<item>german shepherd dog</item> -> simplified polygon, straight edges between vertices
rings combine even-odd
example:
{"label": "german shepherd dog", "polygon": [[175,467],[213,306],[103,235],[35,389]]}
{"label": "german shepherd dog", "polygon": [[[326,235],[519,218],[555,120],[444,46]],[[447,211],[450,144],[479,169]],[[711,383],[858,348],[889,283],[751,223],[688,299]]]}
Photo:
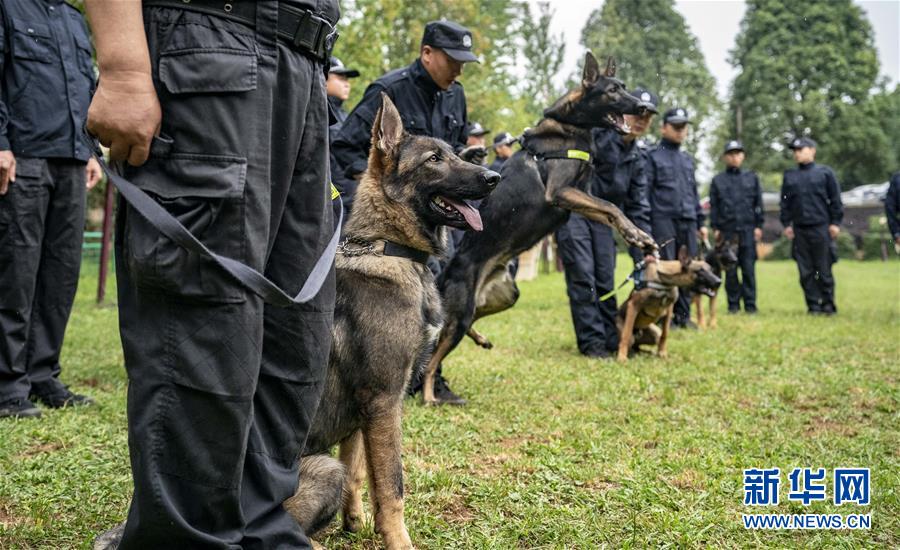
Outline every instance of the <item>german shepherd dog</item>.
{"label": "german shepherd dog", "polygon": [[[309,535],[329,524],[343,501],[343,525],[346,530],[357,532],[363,523],[361,488],[367,470],[374,511],[374,525],[388,549],[413,548],[403,517],[403,471],[401,459],[401,406],[412,371],[423,366],[434,346],[443,321],[441,303],[431,271],[424,264],[429,255],[442,255],[446,246],[443,226],[480,231],[483,226],[478,212],[469,202],[487,197],[500,180],[499,174],[461,160],[444,141],[405,133],[398,110],[387,96],[382,94],[382,105],[374,120],[368,168],[358,187],[355,207],[346,227],[346,238],[336,259],[337,294],[331,354],[323,394],[301,459],[299,491],[284,504]],[[339,443],[340,464],[328,455],[329,450]]]}
{"label": "german shepherd dog", "polygon": [[[485,290],[506,274],[509,260],[529,248],[564,224],[572,212],[615,228],[628,243],[649,251],[657,249],[653,239],[634,225],[611,203],[591,196],[586,191],[592,166],[586,154],[591,148],[591,129],[600,126],[612,127],[623,133],[627,131],[622,114],[635,111],[639,101],[629,94],[621,81],[615,78],[615,63],[609,58],[605,71],[601,70],[595,57],[588,51],[585,61],[581,86],[565,95],[544,112],[544,118],[522,137],[523,148],[506,162],[501,172],[503,184],[480,207],[486,230],[479,234],[466,233],[454,256],[440,276],[438,282],[447,316],[437,347],[427,366],[423,383],[423,394],[426,404],[439,404],[434,395],[435,373],[440,363],[470,330],[475,318],[486,314],[488,307],[478,311],[480,305],[490,303],[491,312],[502,311],[512,306],[518,298],[518,289],[505,292],[508,303],[498,304],[486,296]],[[485,338],[480,344],[489,347]]]}
{"label": "german shepherd dog", "polygon": [[[729,240],[725,239],[722,233],[718,234],[714,248],[706,245],[707,251],[703,258],[717,276],[721,279],[724,272],[734,268],[738,263],[738,249],[739,243],[736,237]],[[703,310],[701,294],[694,294],[692,300],[697,313],[697,325],[701,328],[707,328]],[[709,297],[709,328],[716,328],[717,324],[716,311],[716,300],[718,293]]]}
{"label": "german shepherd dog", "polygon": [[[618,310],[616,322],[620,337],[617,359],[627,362],[629,350],[640,351],[639,345],[656,345],[658,357],[667,358],[667,341],[675,303],[679,294],[679,288],[689,288],[698,293],[714,296],[722,280],[714,274],[710,266],[704,261],[691,258],[687,248],[683,246],[679,251],[678,260],[664,261],[659,260],[647,263],[639,283]],[[661,320],[662,327],[656,324]]]}

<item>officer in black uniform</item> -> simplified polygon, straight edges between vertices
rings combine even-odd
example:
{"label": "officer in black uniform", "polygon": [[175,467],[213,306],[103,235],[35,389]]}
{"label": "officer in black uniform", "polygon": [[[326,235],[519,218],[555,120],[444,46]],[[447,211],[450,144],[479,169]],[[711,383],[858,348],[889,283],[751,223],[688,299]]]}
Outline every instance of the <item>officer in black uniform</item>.
{"label": "officer in black uniform", "polygon": [[762,190],[758,176],[753,172],[740,169],[745,157],[744,149],[740,141],[732,140],[727,143],[723,154],[726,170],[716,175],[712,181],[710,191],[710,223],[716,239],[723,238],[727,240],[737,239],[739,244],[738,253],[738,265],[726,273],[726,289],[728,300],[728,312],[733,313],[739,312],[741,299],[743,299],[745,313],[753,314],[757,312],[755,271],[756,251],[756,243],[761,239],[764,216],[762,200]]}
{"label": "officer in black uniform", "polygon": [[839,184],[831,168],[815,163],[816,142],[807,136],[793,139],[790,145],[799,167],[784,172],[781,194],[780,215],[785,237],[793,240],[792,253],[798,265],[801,285],[803,289],[809,313],[815,315],[834,315],[837,311],[834,300],[835,282],[832,273],[832,264],[837,261],[835,240],[839,234],[843,213]]}
{"label": "officer in black uniform", "polygon": [[[698,232],[701,239],[706,239],[708,231],[705,225],[705,218],[700,205],[693,161],[688,154],[679,149],[686,138],[690,121],[686,109],[673,107],[664,113],[660,144],[648,153],[648,175],[652,230],[655,241],[667,244],[659,251],[663,260],[674,260],[681,246],[686,246],[692,257],[697,255]],[[690,320],[690,291],[679,292],[679,298],[676,302],[672,326],[676,328],[697,328]]]}
{"label": "officer in black uniform", "polygon": [[[573,213],[565,224],[556,233],[559,254],[565,267],[567,290],[579,351],[588,357],[605,358],[618,347],[618,333],[615,320],[617,307],[615,296],[600,302],[600,297],[613,290],[616,264],[616,247],[611,228]],[[645,231],[650,231],[650,206],[647,198],[646,161],[637,140],[647,129],[657,109],[658,100],[654,94],[642,88],[630,92],[640,100],[638,115],[625,115],[630,131],[625,136],[612,129],[595,129],[592,134],[592,158],[593,170],[591,189],[593,195],[611,202],[621,209],[632,222]],[[643,256],[639,250],[631,249],[635,261],[641,260]]]}
{"label": "officer in black uniform", "polygon": [[885,210],[889,229],[895,245],[895,249],[900,255],[900,172],[897,172],[891,177],[888,191],[885,200]]}
{"label": "officer in black uniform", "polygon": [[343,104],[348,98],[351,91],[351,86],[350,79],[359,77],[360,74],[358,70],[346,68],[338,57],[331,56],[328,77],[326,81],[326,89],[330,111],[335,119],[334,123],[329,126],[329,135],[332,142],[336,136],[341,126],[349,114],[343,109]]}
{"label": "officer in black uniform", "polygon": [[[415,135],[424,135],[441,139],[453,147],[462,158],[480,165],[487,154],[483,146],[468,146],[466,99],[462,85],[455,80],[462,74],[464,64],[478,59],[472,52],[472,35],[468,29],[452,21],[432,21],[426,25],[420,49],[420,57],[407,67],[389,72],[370,85],[361,100],[349,115],[333,144],[333,153],[336,163],[334,182],[340,191],[346,208],[351,210],[359,177],[366,168],[374,117],[382,102],[380,94],[385,93],[393,100],[403,121],[405,131]],[[466,401],[452,392],[439,371],[435,386],[435,394],[438,400],[447,403],[462,404]],[[443,265],[437,258],[431,257],[428,264],[433,273],[439,274]],[[411,391],[421,391],[420,379],[411,382]],[[448,237],[448,257],[452,255],[453,240]]]}
{"label": "officer in black uniform", "polygon": [[82,17],[77,10],[63,1],[5,0],[0,5],[0,213],[0,417],[36,417],[41,415],[28,395],[52,408],[91,403],[91,399],[72,393],[60,380],[60,352],[78,281],[84,225],[86,188],[92,187],[101,178],[100,165],[90,156],[93,146],[81,131],[96,82],[91,57],[91,43]]}
{"label": "officer in black uniform", "polygon": [[468,131],[468,135],[466,143],[467,146],[475,146],[486,147],[486,137],[490,132],[490,130],[485,128],[478,122],[472,122],[469,126]]}
{"label": "officer in black uniform", "polygon": [[[380,93],[385,93],[392,99],[400,114],[406,131],[415,135],[424,135],[441,139],[451,145],[459,153],[467,148],[467,107],[463,86],[455,80],[462,74],[464,63],[478,60],[472,52],[472,34],[468,29],[450,21],[434,21],[426,24],[420,50],[420,57],[407,67],[391,71],[368,86],[363,97],[350,114],[333,143],[333,151],[338,171],[333,176],[335,185],[340,190],[346,209],[352,209],[358,178],[366,169],[371,137],[371,126],[381,102]],[[477,146],[466,151],[469,156],[479,150]]]}
{"label": "officer in black uniform", "polygon": [[109,548],[309,548],[308,539],[281,505],[297,489],[299,457],[320,398],[330,349],[334,299],[334,268],[309,275],[319,258],[332,265],[335,217],[328,167],[328,116],[325,81],[339,10],[337,0],[229,2],[210,0],[145,0],[142,4],[117,0],[87,0],[86,4],[97,46],[101,80],[88,114],[88,129],[110,148],[111,159],[128,162],[123,175],[214,251],[252,269],[293,297],[309,277],[313,300],[280,307],[258,296],[199,253],[189,252],[161,234],[139,201],[118,203],[116,250],[120,328],[128,377],[128,429],[134,493],[121,541],[112,532],[101,541]]}
{"label": "officer in black uniform", "polygon": [[501,132],[495,136],[493,143],[493,147],[495,154],[495,160],[490,164],[489,169],[499,173],[505,163],[512,155],[514,151],[512,147],[518,140],[508,132]]}

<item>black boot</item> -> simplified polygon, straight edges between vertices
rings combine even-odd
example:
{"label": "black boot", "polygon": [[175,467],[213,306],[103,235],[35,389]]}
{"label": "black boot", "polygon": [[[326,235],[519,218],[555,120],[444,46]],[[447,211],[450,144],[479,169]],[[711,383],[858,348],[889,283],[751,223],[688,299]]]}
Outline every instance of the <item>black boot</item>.
{"label": "black boot", "polygon": [[32,402],[27,399],[21,398],[13,398],[0,403],[0,418],[40,418],[41,412]]}
{"label": "black boot", "polygon": [[95,402],[90,398],[86,396],[73,393],[63,384],[55,379],[51,379],[50,381],[32,384],[31,397],[40,401],[50,408],[62,408],[66,407],[91,405]]}
{"label": "black boot", "polygon": [[466,404],[467,400],[454,393],[449,387],[446,380],[441,376],[437,376],[435,380],[434,390],[434,394],[439,404],[447,404],[451,405],[462,406]]}

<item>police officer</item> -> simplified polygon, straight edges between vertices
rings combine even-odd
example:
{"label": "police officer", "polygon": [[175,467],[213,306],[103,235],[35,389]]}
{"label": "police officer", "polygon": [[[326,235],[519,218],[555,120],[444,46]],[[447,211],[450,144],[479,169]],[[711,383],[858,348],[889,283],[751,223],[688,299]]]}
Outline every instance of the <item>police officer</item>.
{"label": "police officer", "polygon": [[[614,296],[602,301],[598,298],[613,290],[616,261],[616,247],[611,228],[573,213],[566,224],[557,231],[558,250],[564,265],[567,290],[579,351],[588,357],[605,358],[618,347],[618,333],[615,320],[617,307]],[[592,132],[592,157],[593,169],[591,193],[616,205],[641,229],[650,232],[650,207],[648,202],[644,152],[638,147],[637,139],[644,134],[657,110],[658,101],[655,94],[639,87],[630,93],[640,100],[638,114],[625,114],[630,133],[623,135],[612,129],[597,129]],[[639,250],[631,250],[636,262],[643,257]]]}
{"label": "police officer", "polygon": [[[314,266],[333,237],[334,216],[328,171],[328,119],[325,78],[339,12],[337,0],[304,0],[225,3],[213,0],[146,0],[142,3],[114,0],[85,1],[96,40],[101,79],[88,115],[88,129],[110,148],[110,159],[127,162],[123,176],[161,205],[209,249],[262,273],[286,293],[296,294]],[[138,214],[147,209],[137,200],[118,204],[116,251],[120,329],[128,378],[128,426],[134,493],[121,541],[116,541],[116,529],[101,540],[109,548],[309,548],[308,539],[281,505],[298,487],[298,460],[321,394],[329,348],[334,299],[334,268],[310,302],[280,307],[269,305],[203,256],[181,248],[157,231],[158,217]]]}
{"label": "police officer", "polygon": [[[472,34],[468,29],[452,21],[433,21],[426,25],[421,43],[419,58],[407,67],[389,72],[368,86],[363,97],[350,114],[333,143],[333,153],[336,161],[337,173],[333,174],[335,184],[340,191],[347,209],[352,209],[358,178],[366,169],[371,137],[371,127],[376,113],[381,104],[380,93],[385,93],[392,99],[400,114],[406,131],[415,135],[426,135],[444,140],[460,153],[467,148],[467,107],[463,87],[456,79],[462,74],[464,63],[478,60],[472,52]],[[466,150],[467,159],[485,149],[473,147]]]}
{"label": "police officer", "polygon": [[[666,244],[659,253],[664,260],[674,260],[681,246],[686,246],[692,257],[697,254],[697,238],[706,239],[708,231],[704,224],[705,218],[700,205],[697,186],[694,175],[694,165],[689,155],[680,150],[688,132],[689,117],[685,108],[672,108],[664,113],[660,141],[657,147],[648,153],[648,176],[652,231],[655,241]],[[690,292],[680,292],[675,308],[672,326],[676,328],[697,328],[690,320]]]}
{"label": "police officer", "polygon": [[832,273],[832,264],[837,261],[835,240],[839,234],[843,213],[839,184],[831,168],[815,163],[816,142],[809,137],[801,137],[793,140],[789,146],[798,165],[797,169],[785,170],[781,192],[780,215],[785,237],[793,241],[792,254],[798,265],[800,280],[805,296],[808,312],[813,315],[833,315],[837,312],[834,300],[835,282]]}
{"label": "police officer", "polygon": [[63,1],[6,0],[0,3],[0,216],[0,417],[37,417],[41,414],[28,395],[52,408],[92,403],[89,398],[72,393],[60,380],[60,352],[78,281],[84,225],[86,188],[92,188],[101,177],[100,165],[91,157],[92,145],[80,131],[96,84],[91,57],[91,45],[83,19],[77,10]]}
{"label": "police officer", "polygon": [[360,74],[358,70],[346,68],[338,57],[331,56],[328,76],[326,82],[326,89],[330,111],[335,116],[335,121],[329,128],[329,132],[330,140],[333,141],[342,124],[347,119],[348,113],[343,109],[343,104],[349,97],[351,90],[351,86],[350,79],[359,77]]}
{"label": "police officer", "polygon": [[512,146],[517,142],[516,138],[507,132],[501,132],[494,137],[493,144],[493,149],[495,153],[495,160],[490,164],[489,169],[499,173],[507,160],[512,156],[513,152]]}
{"label": "police officer", "polygon": [[468,131],[468,135],[466,143],[467,146],[479,146],[483,148],[486,147],[486,136],[490,133],[490,129],[486,129],[478,122],[474,122],[469,125]]}
{"label": "police officer", "polygon": [[[755,275],[756,243],[761,240],[764,217],[762,198],[762,190],[758,176],[753,172],[740,169],[745,157],[744,149],[740,141],[732,140],[727,143],[723,154],[726,170],[716,175],[712,181],[710,191],[710,224],[714,231],[715,239],[738,240],[738,266],[726,272],[726,288],[728,299],[728,312],[733,313],[739,312],[741,299],[743,299],[745,313],[753,314],[757,312]],[[740,280],[738,273],[740,268]]]}
{"label": "police officer", "polygon": [[891,177],[888,191],[885,200],[885,209],[888,226],[895,245],[895,249],[900,255],[900,172],[897,172]]}

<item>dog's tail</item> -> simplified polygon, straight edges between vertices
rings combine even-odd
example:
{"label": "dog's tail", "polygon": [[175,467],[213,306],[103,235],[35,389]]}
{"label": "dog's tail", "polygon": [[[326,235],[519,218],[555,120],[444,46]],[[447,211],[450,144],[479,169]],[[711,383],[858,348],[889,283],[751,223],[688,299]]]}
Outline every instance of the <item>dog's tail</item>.
{"label": "dog's tail", "polygon": [[311,536],[328,525],[338,512],[343,501],[343,491],[346,469],[342,463],[327,455],[314,455],[301,458],[300,466],[299,485],[296,494],[285,501],[284,507],[298,522],[307,536]]}

